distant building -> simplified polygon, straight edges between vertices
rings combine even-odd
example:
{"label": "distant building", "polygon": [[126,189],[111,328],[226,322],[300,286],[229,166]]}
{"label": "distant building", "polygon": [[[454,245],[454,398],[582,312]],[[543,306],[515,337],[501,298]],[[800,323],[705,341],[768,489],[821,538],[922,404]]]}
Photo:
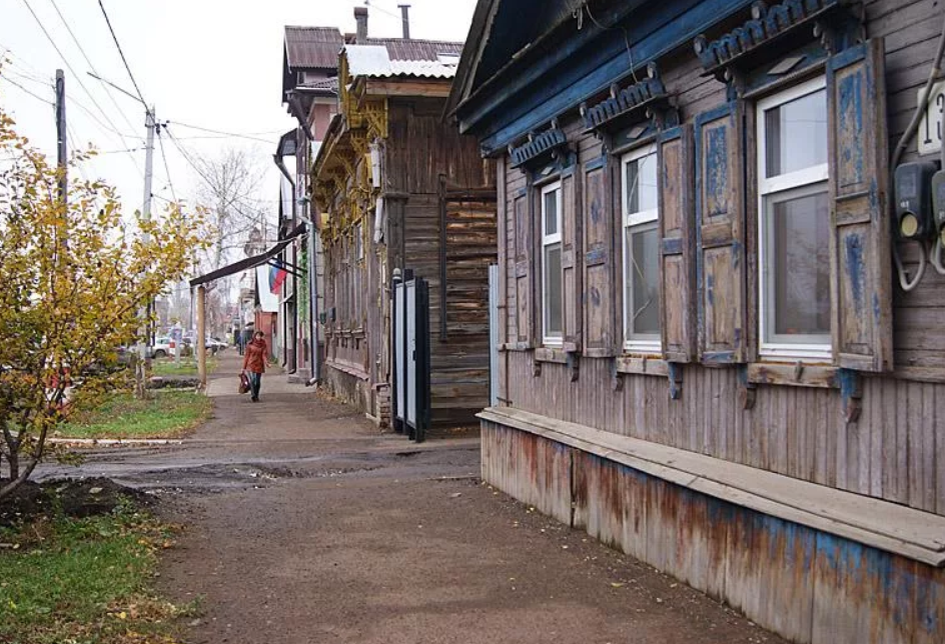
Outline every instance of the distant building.
{"label": "distant building", "polygon": [[[291,185],[288,191],[282,191],[278,234],[280,240],[299,224],[312,219],[309,204],[309,171],[313,157],[332,117],[338,110],[337,85],[338,54],[345,41],[339,30],[333,27],[286,26],[283,51],[282,101],[290,115],[297,119],[298,126],[283,136],[277,147],[276,158],[281,170],[288,175],[282,178]],[[317,326],[312,314],[324,299],[317,287],[321,280],[320,240],[314,237],[310,243],[307,237],[293,242],[279,258],[282,262],[297,269],[297,274],[290,274],[281,291],[281,333],[280,360],[290,373],[297,373],[296,379],[306,381],[312,377],[319,344]],[[315,266],[317,299],[312,306],[308,272],[310,264]]]}

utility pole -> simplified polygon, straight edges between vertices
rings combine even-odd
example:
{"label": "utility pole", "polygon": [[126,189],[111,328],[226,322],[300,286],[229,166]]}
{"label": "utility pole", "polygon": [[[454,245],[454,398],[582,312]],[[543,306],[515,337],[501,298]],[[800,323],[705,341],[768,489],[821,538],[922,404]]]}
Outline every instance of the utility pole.
{"label": "utility pole", "polygon": [[67,201],[68,180],[67,175],[67,138],[66,119],[65,86],[64,73],[62,69],[57,69],[55,86],[57,138],[57,152],[58,168],[60,173],[59,180],[59,200],[64,208]]}
{"label": "utility pole", "polygon": [[[152,193],[153,163],[154,141],[156,125],[155,110],[153,106],[149,109],[145,104],[146,114],[146,152],[144,186],[144,198],[142,210],[142,219],[145,223],[150,221]],[[150,323],[148,319],[148,307],[143,307],[139,311],[139,316],[142,321],[142,335],[139,341],[139,362],[137,378],[138,395],[142,398],[146,395],[146,379],[147,367],[150,361],[148,346],[150,342]],[[146,246],[150,241],[150,235],[145,230],[142,234],[142,241]]]}

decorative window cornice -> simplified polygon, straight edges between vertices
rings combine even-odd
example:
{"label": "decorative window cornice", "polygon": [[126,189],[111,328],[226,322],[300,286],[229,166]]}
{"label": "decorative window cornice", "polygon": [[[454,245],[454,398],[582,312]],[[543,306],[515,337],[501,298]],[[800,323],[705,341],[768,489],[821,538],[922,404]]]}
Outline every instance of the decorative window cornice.
{"label": "decorative window cornice", "polygon": [[751,6],[751,18],[742,25],[714,40],[710,41],[703,35],[698,36],[693,43],[695,51],[707,75],[713,74],[722,77],[726,68],[730,67],[747,55],[780,36],[820,17],[828,12],[848,4],[848,0],[785,0],[779,4],[770,7],[764,2],[757,2]]}
{"label": "decorative window cornice", "polygon": [[526,142],[519,146],[509,146],[508,151],[512,161],[511,168],[532,164],[548,155],[553,156],[558,149],[567,146],[567,138],[563,130],[558,127],[556,118],[549,128],[539,133],[530,133]]}
{"label": "decorative window cornice", "polygon": [[656,103],[662,102],[668,107],[668,96],[655,64],[651,63],[647,68],[647,77],[621,89],[616,83],[610,87],[610,97],[592,106],[581,105],[580,111],[586,131],[605,128],[617,121],[622,121],[636,114],[645,114],[644,110],[654,107]]}

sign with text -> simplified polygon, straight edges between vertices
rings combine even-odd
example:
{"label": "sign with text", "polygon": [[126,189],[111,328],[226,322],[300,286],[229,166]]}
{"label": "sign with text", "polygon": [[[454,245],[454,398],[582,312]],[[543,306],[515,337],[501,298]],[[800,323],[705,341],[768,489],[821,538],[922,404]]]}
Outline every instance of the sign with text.
{"label": "sign with text", "polygon": [[[918,151],[920,155],[936,153],[941,149],[943,132],[942,133],[943,110],[945,110],[945,82],[940,82],[933,85],[932,94],[919,126],[917,134],[918,144]],[[918,91],[918,98],[921,99],[922,90],[921,87]]]}

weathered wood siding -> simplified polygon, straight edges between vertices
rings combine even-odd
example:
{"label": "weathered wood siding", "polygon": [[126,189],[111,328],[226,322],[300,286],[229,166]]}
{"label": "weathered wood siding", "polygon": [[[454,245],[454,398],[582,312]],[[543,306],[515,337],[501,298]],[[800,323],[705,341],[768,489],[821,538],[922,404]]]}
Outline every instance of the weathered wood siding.
{"label": "weathered wood siding", "polygon": [[817,483],[906,504],[924,510],[945,515],[945,463],[935,455],[945,446],[945,415],[935,409],[945,392],[945,385],[884,378],[868,378],[864,384],[864,408],[858,423],[847,424],[843,418],[841,397],[836,390],[781,386],[759,386],[753,410],[742,410],[736,369],[708,369],[694,365],[683,368],[683,392],[680,400],[669,400],[667,378],[624,373],[622,391],[613,392],[611,366],[607,360],[581,359],[579,380],[572,383],[567,365],[543,363],[540,376],[533,376],[533,358],[529,352],[507,351],[504,355],[508,371],[502,386],[512,407],[712,456]]}
{"label": "weathered wood siding", "polygon": [[[934,0],[875,0],[865,3],[870,36],[884,36],[886,52],[887,124],[890,152],[894,149],[914,112],[919,91],[927,79],[942,25],[942,4]],[[941,321],[945,312],[945,277],[930,269],[916,290],[906,293],[897,287],[894,292],[894,355],[897,368],[931,368],[945,370],[945,335]],[[907,267],[914,270],[916,257],[913,245],[903,246]],[[908,146],[904,161],[918,159],[916,138]]]}
{"label": "weathered wood siding", "polygon": [[386,145],[387,190],[402,195],[395,200],[401,205],[389,210],[391,234],[388,251],[389,263],[388,280],[393,268],[409,269],[429,282],[431,345],[431,422],[441,425],[475,423],[474,414],[489,403],[488,267],[497,260],[497,227],[494,162],[481,160],[475,138],[463,136],[441,122],[442,100],[390,101],[390,137]]}
{"label": "weathered wood siding", "polygon": [[[565,364],[543,363],[536,377],[534,352],[510,350],[501,355],[500,397],[508,404],[539,413],[698,452],[945,515],[945,459],[937,457],[945,447],[945,415],[937,411],[945,393],[945,279],[930,269],[917,289],[907,294],[895,288],[894,328],[895,374],[864,377],[863,410],[857,422],[845,422],[841,396],[837,389],[758,385],[753,409],[745,410],[736,368],[707,368],[697,363],[682,368],[682,398],[669,400],[667,378],[649,375],[621,374],[622,390],[615,392],[612,360],[581,356],[578,380]],[[941,26],[941,4],[932,0],[878,0],[866,3],[869,37],[885,36],[888,132],[893,149],[915,107],[917,92],[926,79]],[[509,167],[505,159],[498,175],[504,183],[499,211],[504,219],[501,255],[504,296],[502,344],[513,346],[536,313],[516,262],[516,204],[526,198],[526,173]],[[725,104],[725,86],[705,76],[690,48],[684,48],[659,64],[668,93],[676,97],[683,121],[690,124],[695,116]],[[576,115],[561,117],[561,125],[576,148],[578,168],[602,156],[601,140],[581,133]],[[588,310],[594,305],[585,296],[585,346],[595,338],[603,313]],[[611,309],[619,327],[622,322],[620,288]],[[910,142],[908,158],[915,157],[916,142]],[[748,204],[750,222],[757,206]],[[574,173],[578,181],[586,180],[582,172]],[[619,267],[620,244],[615,247]]]}
{"label": "weathered wood siding", "polygon": [[481,158],[475,137],[460,135],[456,129],[442,122],[443,99],[405,99],[389,98],[389,137],[387,147],[386,185],[385,190],[420,195],[437,195],[440,174],[445,175],[452,185],[470,188],[494,186],[494,173],[491,163]]}
{"label": "weathered wood siding", "polygon": [[571,525],[739,609],[755,622],[794,641],[806,644],[857,643],[933,644],[945,640],[945,570],[940,569],[697,493],[636,470],[538,436],[485,421],[482,432],[484,479],[502,490]]}

